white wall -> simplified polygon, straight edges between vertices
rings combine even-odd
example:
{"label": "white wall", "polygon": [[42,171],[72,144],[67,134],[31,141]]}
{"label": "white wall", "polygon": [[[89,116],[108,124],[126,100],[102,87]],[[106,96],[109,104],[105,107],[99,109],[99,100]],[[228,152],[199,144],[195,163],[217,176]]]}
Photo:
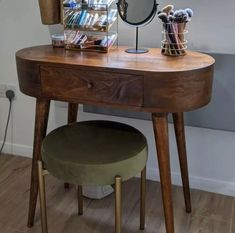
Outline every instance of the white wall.
{"label": "white wall", "polygon": [[[235,133],[215,130],[202,129],[191,127],[186,127],[186,133],[187,141],[191,187],[232,195],[235,195]],[[1,32],[0,41],[0,83],[12,84],[18,88],[14,54],[19,49],[29,46],[50,43],[49,27],[41,25],[38,7],[37,0],[23,0],[19,1],[9,0],[0,0],[0,28]],[[235,20],[235,4],[234,0],[227,0],[226,15],[217,19],[218,15],[225,6],[224,2],[216,0],[209,4],[205,1],[181,0],[174,0],[175,8],[184,7],[192,7],[195,13],[193,20],[189,26],[189,34],[188,36],[190,48],[214,52],[235,53],[235,47],[233,43],[235,32],[232,25]],[[5,152],[27,156],[31,156],[32,149],[35,99],[23,95],[17,90],[17,96],[13,106],[13,111]],[[84,113],[80,110],[79,115],[79,120],[92,119],[113,119],[128,123],[137,127],[147,136],[150,150],[148,166],[148,177],[154,179],[159,179],[155,167],[157,167],[152,127],[151,122],[147,121],[114,117]],[[140,43],[145,46],[150,47],[159,47],[161,38],[161,24],[156,17],[152,23],[140,30]],[[66,122],[66,109],[58,104],[52,103],[49,122],[49,130],[50,130]],[[170,143],[173,183],[180,184],[179,169],[175,142],[172,125],[170,125]],[[119,37],[120,44],[134,44],[134,29],[120,22]],[[8,105],[8,101],[4,99],[0,99],[0,142],[2,139],[7,115]],[[167,1],[162,1],[160,5],[164,5]],[[50,27],[50,31],[55,30],[55,27]]]}

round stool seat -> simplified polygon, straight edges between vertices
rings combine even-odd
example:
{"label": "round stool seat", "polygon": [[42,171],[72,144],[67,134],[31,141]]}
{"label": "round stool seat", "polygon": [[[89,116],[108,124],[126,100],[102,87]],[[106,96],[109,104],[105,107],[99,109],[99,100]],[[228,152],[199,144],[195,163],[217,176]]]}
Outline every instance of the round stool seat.
{"label": "round stool seat", "polygon": [[126,180],[136,175],[146,166],[147,156],[147,144],[145,136],[135,128],[125,124],[109,121],[84,121],[60,127],[49,133],[42,142],[42,159],[47,170],[56,177],[66,182],[81,185],[105,185],[115,183],[115,176],[121,176],[122,180]]}

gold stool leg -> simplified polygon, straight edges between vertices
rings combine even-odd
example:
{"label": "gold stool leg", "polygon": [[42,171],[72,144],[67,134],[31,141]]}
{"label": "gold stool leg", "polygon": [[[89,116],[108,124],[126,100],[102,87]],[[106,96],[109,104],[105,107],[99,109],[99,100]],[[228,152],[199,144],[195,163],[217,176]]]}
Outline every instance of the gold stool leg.
{"label": "gold stool leg", "polygon": [[146,191],[146,166],[141,172],[141,178],[140,195],[140,230],[144,230],[145,228],[145,207]]}
{"label": "gold stool leg", "polygon": [[39,185],[39,190],[40,204],[41,222],[42,229],[42,233],[48,233],[47,222],[46,202],[45,191],[45,181],[44,177],[46,173],[47,172],[44,172],[41,161],[38,161],[38,167]]}
{"label": "gold stool leg", "polygon": [[116,176],[115,179],[115,233],[121,233],[121,224],[122,226],[121,219],[121,190],[122,180],[120,176]]}
{"label": "gold stool leg", "polygon": [[83,194],[82,186],[79,186],[78,184],[77,188],[77,192],[78,206],[78,213],[79,215],[83,215],[83,196],[82,192]]}

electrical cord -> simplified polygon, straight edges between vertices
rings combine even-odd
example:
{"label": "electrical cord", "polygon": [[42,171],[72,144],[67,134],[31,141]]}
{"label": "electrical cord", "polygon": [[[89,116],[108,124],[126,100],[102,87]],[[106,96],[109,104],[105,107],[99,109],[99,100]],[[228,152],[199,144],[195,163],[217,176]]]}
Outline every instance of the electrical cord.
{"label": "electrical cord", "polygon": [[9,90],[6,92],[6,96],[9,100],[9,109],[8,114],[7,121],[5,129],[4,137],[2,145],[0,150],[0,154],[2,153],[4,146],[6,142],[7,133],[10,119],[11,112],[12,106],[12,101],[15,95],[14,92],[15,91]]}

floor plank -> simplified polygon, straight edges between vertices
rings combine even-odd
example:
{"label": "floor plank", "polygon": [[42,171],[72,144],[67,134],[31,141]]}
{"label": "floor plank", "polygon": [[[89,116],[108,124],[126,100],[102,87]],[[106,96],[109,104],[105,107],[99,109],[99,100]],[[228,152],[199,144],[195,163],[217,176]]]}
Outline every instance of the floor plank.
{"label": "floor plank", "polygon": [[235,197],[233,200],[233,206],[232,213],[233,215],[232,216],[231,229],[231,233],[235,233]]}
{"label": "floor plank", "polygon": [[220,220],[208,217],[198,216],[195,216],[191,217],[187,233],[230,233],[230,227],[231,223],[226,221],[220,221]]}
{"label": "floor plank", "polygon": [[210,217],[211,218],[222,221],[227,221],[231,222],[232,220],[233,197],[218,194],[206,192],[204,192],[197,190],[192,190],[192,204],[194,208],[193,209],[193,215],[198,216]]}
{"label": "floor plank", "polygon": [[[75,187],[72,187],[68,190],[64,190],[62,182],[49,175],[46,178],[47,202],[49,233],[99,233],[114,232],[114,193],[101,200],[91,200],[84,197],[84,216],[77,216],[77,204]],[[26,227],[27,213],[29,193],[29,186],[31,159],[13,156],[5,156],[0,156],[0,233],[41,233],[39,213],[38,207],[37,209],[34,227],[30,229]],[[192,200],[193,212],[189,215],[185,211],[182,188],[173,186],[173,195],[175,219],[175,233],[235,233],[235,217],[234,215],[235,203],[232,197],[195,190],[192,190]],[[123,199],[122,203],[123,215],[123,233],[138,233],[142,232],[149,233],[165,233],[165,229],[163,209],[161,198],[161,190],[159,182],[147,181],[146,212],[146,228],[143,232],[139,230],[139,202],[140,180],[136,178],[123,183]]]}

